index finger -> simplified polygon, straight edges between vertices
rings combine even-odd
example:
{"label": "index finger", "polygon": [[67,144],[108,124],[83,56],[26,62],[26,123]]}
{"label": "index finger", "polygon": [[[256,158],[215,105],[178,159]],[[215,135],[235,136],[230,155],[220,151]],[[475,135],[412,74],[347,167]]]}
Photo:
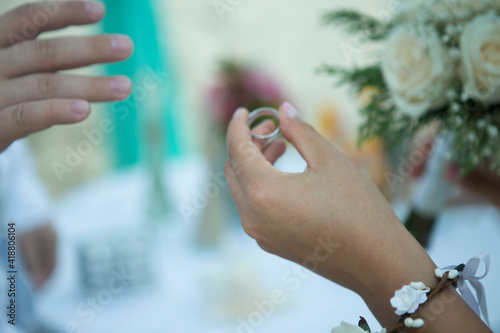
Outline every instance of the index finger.
{"label": "index finger", "polygon": [[266,159],[261,151],[253,141],[250,129],[248,123],[248,109],[240,108],[235,113],[229,125],[227,136],[228,156],[234,168],[239,169],[235,172],[239,178],[242,177],[252,177],[261,174],[265,170],[271,168],[272,166]]}
{"label": "index finger", "polygon": [[105,10],[104,6],[100,3],[92,1],[69,1],[63,2],[54,0],[37,3],[26,4],[18,7],[0,16],[0,48],[12,46],[23,41],[34,39],[40,34],[47,31],[62,29],[71,25],[82,25],[94,23],[100,20],[104,15]]}

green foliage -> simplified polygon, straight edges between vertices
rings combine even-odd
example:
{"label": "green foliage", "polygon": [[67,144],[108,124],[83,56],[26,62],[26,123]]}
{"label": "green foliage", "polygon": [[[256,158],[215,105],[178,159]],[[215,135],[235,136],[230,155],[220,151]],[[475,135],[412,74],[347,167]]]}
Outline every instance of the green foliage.
{"label": "green foliage", "polygon": [[375,99],[375,101],[367,105],[360,110],[361,114],[364,116],[364,120],[359,129],[359,145],[366,141],[376,138],[383,138],[384,140],[390,147],[395,148],[414,133],[415,129],[415,123],[410,117],[403,115],[398,115],[396,108],[393,106],[386,110],[382,110],[379,105],[379,101]]}
{"label": "green foliage", "polygon": [[359,319],[358,327],[362,328],[365,332],[371,332],[371,330],[365,318],[360,316],[360,321]]}
{"label": "green foliage", "polygon": [[323,17],[323,23],[329,25],[344,26],[349,33],[363,35],[366,39],[374,41],[384,39],[387,35],[389,28],[389,26],[372,17],[353,10],[337,10],[326,14]]}
{"label": "green foliage", "polygon": [[464,103],[459,109],[454,111],[450,107],[447,114],[442,119],[440,133],[454,133],[454,146],[451,155],[461,167],[461,172],[463,176],[477,167],[488,167],[492,170],[496,170],[500,172],[500,139],[498,133],[500,126],[500,107],[496,106],[487,108],[480,107],[471,109],[469,104]]}
{"label": "green foliage", "polygon": [[362,68],[347,69],[335,66],[324,65],[317,71],[330,75],[339,77],[338,84],[339,86],[347,84],[351,86],[358,94],[364,87],[371,86],[376,88],[381,91],[386,89],[381,70],[379,65]]}

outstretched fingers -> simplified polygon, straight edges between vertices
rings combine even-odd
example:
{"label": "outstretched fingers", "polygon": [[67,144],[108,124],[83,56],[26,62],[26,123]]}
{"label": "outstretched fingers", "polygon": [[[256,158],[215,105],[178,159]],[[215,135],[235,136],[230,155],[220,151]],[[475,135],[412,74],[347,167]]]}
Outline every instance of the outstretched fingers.
{"label": "outstretched fingers", "polygon": [[54,74],[35,74],[17,78],[7,81],[0,81],[0,109],[12,105],[24,102],[50,99],[54,98],[65,99],[82,99],[91,102],[98,102],[122,100],[128,97],[132,88],[132,84],[129,78],[123,76],[109,77],[89,77],[72,75]]}
{"label": "outstretched fingers", "polygon": [[81,100],[53,99],[53,100],[34,102],[27,102],[8,107],[0,110],[0,151],[4,150],[15,140],[19,139],[28,135],[48,128],[54,125],[63,124],[70,124],[79,122],[87,118],[90,112],[90,104],[86,101]]}
{"label": "outstretched fingers", "polygon": [[101,35],[90,37],[66,37],[50,39],[40,39],[23,42],[15,48],[9,48],[0,50],[0,58],[5,60],[9,65],[2,68],[0,74],[2,76],[10,78],[28,74],[47,72],[55,72],[61,70],[78,68],[100,63],[107,63],[125,60],[132,54],[133,48],[133,44],[131,40],[128,36],[120,35]]}
{"label": "outstretched fingers", "polygon": [[82,25],[95,23],[102,19],[105,12],[105,8],[101,3],[92,1],[44,1],[44,2],[25,4],[18,7],[0,16],[0,48],[4,48],[15,45],[21,42],[34,39],[43,32],[61,29],[73,25]]}

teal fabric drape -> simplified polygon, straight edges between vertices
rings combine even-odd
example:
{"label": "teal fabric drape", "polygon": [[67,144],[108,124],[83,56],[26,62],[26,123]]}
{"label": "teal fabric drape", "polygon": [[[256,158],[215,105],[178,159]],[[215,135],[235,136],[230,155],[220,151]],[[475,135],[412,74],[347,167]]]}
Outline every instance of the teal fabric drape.
{"label": "teal fabric drape", "polygon": [[[129,76],[134,82],[133,93],[129,100],[114,104],[111,109],[111,116],[116,127],[114,133],[113,144],[115,148],[117,168],[124,167],[135,164],[141,160],[144,154],[142,150],[147,148],[147,135],[144,129],[144,115],[140,112],[145,112],[141,106],[147,104],[149,100],[154,99],[155,103],[149,103],[150,107],[161,108],[153,111],[158,113],[164,133],[163,138],[164,156],[179,155],[182,151],[179,129],[181,127],[178,115],[179,106],[177,81],[173,69],[172,62],[168,54],[168,49],[161,44],[168,45],[166,41],[161,39],[168,38],[164,33],[158,33],[157,19],[162,17],[162,13],[155,12],[154,1],[146,0],[103,0],[107,8],[107,14],[104,20],[104,32],[109,33],[118,33],[125,34],[131,37],[135,45],[135,50],[133,56],[125,62],[108,65],[108,72],[112,75],[120,74]],[[162,84],[152,92],[143,82],[144,76],[149,76],[150,81]]]}

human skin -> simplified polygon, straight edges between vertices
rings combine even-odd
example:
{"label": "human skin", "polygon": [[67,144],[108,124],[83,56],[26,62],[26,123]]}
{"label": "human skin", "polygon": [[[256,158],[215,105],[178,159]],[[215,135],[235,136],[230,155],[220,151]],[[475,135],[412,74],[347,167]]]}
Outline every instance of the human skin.
{"label": "human skin", "polygon": [[[500,208],[500,175],[496,169],[492,171],[490,161],[486,161],[484,165],[471,171],[467,175],[462,176],[459,165],[451,164],[446,171],[446,175],[449,181],[461,186],[464,191],[473,195]],[[432,150],[436,129],[435,129],[422,138],[416,138],[415,145],[419,151],[425,155],[425,157],[420,164],[414,166],[410,171],[413,178],[420,178],[425,172],[429,155]],[[422,145],[425,149],[421,149]]]}
{"label": "human skin", "polygon": [[448,171],[448,175],[451,180],[461,185],[465,190],[474,194],[486,200],[500,209],[500,177],[498,172],[490,169],[488,164],[487,166],[474,170],[462,178],[460,174],[458,166],[451,166]]}
{"label": "human skin", "polygon": [[[38,35],[44,32],[62,29],[71,25],[85,25],[95,23],[101,20],[105,13],[105,9],[101,3],[80,1],[62,2],[51,2],[55,12],[47,13],[47,8],[40,3],[22,5],[0,16],[0,153],[6,149],[13,141],[55,125],[77,123],[87,118],[91,110],[89,102],[100,102],[121,100],[127,98],[131,91],[131,81],[124,76],[106,77],[90,77],[62,74],[60,70],[73,69],[95,64],[122,61],[131,56],[133,49],[133,42],[125,35],[106,35],[39,39]],[[20,236],[20,244],[27,269],[36,288],[41,288],[54,270],[56,258],[56,233],[49,223],[41,227]],[[25,26],[27,21],[38,29],[38,33],[27,36]],[[45,16],[49,19],[42,25],[35,25],[35,18]]]}
{"label": "human skin", "polygon": [[[106,12],[104,6],[97,2],[75,1],[63,2],[50,2],[54,10],[49,12],[41,3],[23,5],[0,16],[0,152],[6,149],[13,141],[55,125],[77,123],[87,118],[90,113],[90,102],[98,102],[122,100],[128,97],[131,91],[131,81],[124,76],[106,77],[91,77],[63,74],[58,71],[79,68],[100,63],[108,63],[126,60],[132,54],[133,44],[129,37],[121,35],[75,36],[49,39],[37,38],[40,33],[64,28],[71,25],[85,25],[95,23],[101,20]],[[37,28],[37,34],[27,34],[26,21]],[[40,17],[49,18],[45,21],[40,21]]]}
{"label": "human skin", "polygon": [[24,233],[19,236],[21,252],[24,263],[33,283],[35,289],[40,289],[47,281],[53,272],[55,267],[56,259],[57,239],[57,235],[51,224],[47,223],[42,226],[34,230]]}
{"label": "human skin", "polygon": [[[387,201],[375,186],[362,175],[346,156],[332,146],[309,125],[302,121],[297,112],[288,102],[280,108],[280,125],[284,138],[298,150],[308,165],[304,172],[296,174],[282,172],[273,167],[273,163],[282,155],[285,149],[285,141],[279,140],[268,146],[252,138],[248,123],[248,110],[240,109],[236,112],[229,126],[227,138],[229,158],[225,166],[225,172],[232,195],[238,208],[243,228],[264,250],[300,264],[307,263],[309,258],[318,258],[318,244],[327,241],[335,250],[329,256],[322,255],[314,271],[328,279],[352,290],[362,297],[376,317],[384,327],[395,325],[399,318],[389,303],[396,290],[414,281],[421,281],[431,288],[438,284],[433,272],[436,266],[426,252],[400,222]],[[490,332],[486,326],[453,289],[447,289],[422,307],[420,314],[427,324],[418,332]],[[445,311],[436,316],[436,311],[430,311],[437,303],[445,307]]]}

